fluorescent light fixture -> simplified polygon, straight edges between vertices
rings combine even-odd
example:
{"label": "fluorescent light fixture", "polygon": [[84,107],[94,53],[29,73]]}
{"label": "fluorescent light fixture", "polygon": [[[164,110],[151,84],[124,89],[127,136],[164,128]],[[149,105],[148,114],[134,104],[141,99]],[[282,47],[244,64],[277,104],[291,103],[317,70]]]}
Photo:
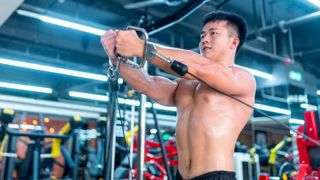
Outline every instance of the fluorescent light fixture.
{"label": "fluorescent light fixture", "polygon": [[14,96],[2,95],[0,93],[0,108],[6,108],[21,112],[29,112],[47,115],[55,115],[67,117],[80,116],[84,118],[91,118],[98,119],[101,113],[105,113],[107,108],[101,107],[91,106],[75,104],[62,102],[56,102],[36,99],[30,98],[26,98]]}
{"label": "fluorescent light fixture", "polygon": [[[140,101],[136,100],[128,99],[118,98],[119,103],[122,104],[132,105],[136,106],[140,106]],[[154,108],[157,109],[161,110],[176,111],[176,107],[169,107],[161,105],[157,103],[154,103]],[[146,108],[151,108],[151,104],[152,105],[150,102],[146,102],[145,105]]]}
{"label": "fluorescent light fixture", "polygon": [[13,89],[28,91],[44,93],[48,93],[48,94],[52,93],[52,89],[50,88],[41,87],[35,86],[24,85],[11,83],[4,82],[0,82],[0,87],[4,88]]}
{"label": "fluorescent light fixture", "polygon": [[272,78],[274,77],[270,74],[264,72],[249,68],[238,65],[235,65],[235,66],[245,69],[250,72],[255,76],[270,80],[274,79]]}
{"label": "fluorescent light fixture", "polygon": [[118,82],[119,84],[123,84],[124,80],[122,78],[118,78]]}
{"label": "fluorescent light fixture", "polygon": [[317,95],[319,95],[320,97],[320,90],[317,90]]}
{"label": "fluorescent light fixture", "polygon": [[99,95],[86,93],[73,91],[69,91],[69,96],[81,98],[85,99],[96,100],[101,101],[105,101],[105,102],[109,100],[108,96]]}
{"label": "fluorescent light fixture", "polygon": [[283,114],[288,115],[292,114],[291,113],[291,111],[286,109],[283,109],[275,107],[265,105],[261,104],[255,104],[254,107],[258,109],[271,112]]}
{"label": "fluorescent light fixture", "polygon": [[306,122],[304,120],[300,119],[294,119],[290,118],[289,121],[289,123],[296,124],[300,124],[302,125]]}
{"label": "fluorescent light fixture", "polygon": [[64,27],[81,31],[96,35],[101,36],[103,33],[104,35],[105,30],[100,29],[84,25],[68,21],[56,18],[43,15],[28,11],[19,9],[17,12],[20,16],[21,15],[37,19],[41,20],[41,21],[53,24]]}
{"label": "fluorescent light fixture", "polygon": [[[78,92],[74,91],[70,91],[68,96],[82,98],[87,99],[101,101],[107,101],[109,100],[108,96],[99,95],[87,93]],[[125,104],[129,105],[138,106],[140,105],[140,102],[138,100],[126,99],[122,98],[118,98],[119,105],[120,104]],[[157,103],[154,103],[154,107],[155,109],[172,111],[176,111],[176,107],[169,107],[161,105]],[[145,104],[146,108],[151,108],[151,104],[150,102],[146,102]]]}
{"label": "fluorescent light fixture", "polygon": [[[88,93],[84,93],[80,92],[70,91],[69,94],[71,97],[75,97],[87,99],[102,101],[107,101],[110,99],[106,96],[93,94]],[[291,111],[286,109],[283,109],[275,107],[259,104],[255,104],[255,108],[271,112],[283,114],[288,115],[292,114],[291,113]],[[137,100],[128,99],[118,98],[118,102],[121,104],[126,104],[130,105],[139,106],[140,104],[141,103]],[[156,109],[172,111],[176,111],[176,107],[169,107],[161,105],[157,103],[154,103],[154,108]],[[145,105],[147,108],[151,108],[151,104],[150,102],[146,102]]]}
{"label": "fluorescent light fixture", "polygon": [[290,134],[292,135],[296,135],[296,133],[294,131],[290,130]]}
{"label": "fluorescent light fixture", "polygon": [[19,61],[14,60],[5,58],[0,58],[0,64],[8,65],[18,67],[36,70],[54,73],[59,74],[67,75],[77,77],[102,81],[107,81],[108,79],[108,77],[104,75],[90,73],[73,70],[60,68],[43,65],[38,64],[30,63]]}
{"label": "fluorescent light fixture", "polygon": [[319,7],[320,7],[320,1],[318,0],[307,0],[310,2]]}
{"label": "fluorescent light fixture", "polygon": [[157,133],[157,129],[150,129],[150,133],[153,134]]}
{"label": "fluorescent light fixture", "polygon": [[305,109],[310,110],[316,111],[317,110],[317,106],[304,103],[303,102],[300,106],[300,107]]}
{"label": "fluorescent light fixture", "polygon": [[[59,19],[43,15],[32,12],[19,9],[17,12],[20,16],[21,15],[37,19],[41,20],[41,21],[69,28],[89,33],[100,36],[104,34],[105,30],[100,29],[72,22]],[[241,67],[247,70],[253,74],[255,76],[256,76],[270,80],[272,80],[272,75],[267,73],[245,67],[244,67],[237,65],[235,66]]]}
{"label": "fluorescent light fixture", "polygon": [[137,100],[128,99],[118,98],[118,102],[121,104],[125,104],[130,105],[139,106],[140,104],[141,103]]}
{"label": "fluorescent light fixture", "polygon": [[[160,104],[156,103],[154,103],[154,108],[157,109],[165,110],[172,111],[176,111],[176,107],[172,107],[164,106]],[[151,107],[151,103],[147,103],[150,104],[150,108]]]}
{"label": "fluorescent light fixture", "polygon": [[21,129],[19,128],[30,130],[40,130],[42,129],[41,126],[37,125],[21,124],[22,125],[14,124],[10,123],[9,125],[8,123],[8,127],[12,129]]}

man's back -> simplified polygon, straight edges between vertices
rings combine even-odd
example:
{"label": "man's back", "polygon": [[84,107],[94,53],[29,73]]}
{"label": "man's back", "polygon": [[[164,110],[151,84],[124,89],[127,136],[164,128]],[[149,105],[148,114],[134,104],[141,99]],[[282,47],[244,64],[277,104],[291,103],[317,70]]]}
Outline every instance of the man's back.
{"label": "man's back", "polygon": [[[220,170],[229,171],[233,171],[233,156],[234,146],[239,134],[252,113],[252,110],[244,105],[218,92],[211,89],[206,85],[194,80],[181,80],[179,83],[175,98],[178,112],[178,120],[176,129],[176,133],[179,159],[179,171],[183,178],[191,178],[208,172]],[[253,89],[244,94],[237,96],[242,100],[252,105],[254,104],[254,88],[247,87]],[[239,69],[235,71],[244,71]]]}

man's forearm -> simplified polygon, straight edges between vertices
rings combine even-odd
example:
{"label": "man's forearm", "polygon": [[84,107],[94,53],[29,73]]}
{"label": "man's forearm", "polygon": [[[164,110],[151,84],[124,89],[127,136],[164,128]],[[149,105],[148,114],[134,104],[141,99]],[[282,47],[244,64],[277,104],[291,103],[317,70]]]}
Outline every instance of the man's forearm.
{"label": "man's forearm", "polygon": [[[188,66],[188,71],[193,73],[194,75],[194,71],[198,69],[201,64],[204,63],[208,62],[208,60],[199,54],[192,51],[174,48],[165,47],[157,45],[155,45],[156,50],[158,54],[165,57],[170,58],[173,60],[178,61]],[[149,58],[149,60],[151,63],[167,72],[176,76],[181,77],[173,71],[170,67],[170,64],[166,62],[157,56],[153,56],[155,57],[150,60]],[[191,79],[195,79],[189,75],[186,75],[182,78]]]}
{"label": "man's forearm", "polygon": [[141,93],[145,93],[149,90],[152,85],[154,81],[152,77],[153,76],[148,75],[143,69],[139,69],[133,68],[128,66],[122,62],[120,63],[119,72],[121,76],[128,85],[135,90]]}

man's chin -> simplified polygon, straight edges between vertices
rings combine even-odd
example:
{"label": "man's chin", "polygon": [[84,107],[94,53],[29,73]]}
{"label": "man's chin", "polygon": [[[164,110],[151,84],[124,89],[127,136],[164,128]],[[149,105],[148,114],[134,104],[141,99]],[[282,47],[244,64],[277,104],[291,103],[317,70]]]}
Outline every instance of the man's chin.
{"label": "man's chin", "polygon": [[207,57],[207,54],[205,53],[201,53],[202,56]]}
{"label": "man's chin", "polygon": [[209,54],[203,53],[202,56],[208,58],[210,58]]}

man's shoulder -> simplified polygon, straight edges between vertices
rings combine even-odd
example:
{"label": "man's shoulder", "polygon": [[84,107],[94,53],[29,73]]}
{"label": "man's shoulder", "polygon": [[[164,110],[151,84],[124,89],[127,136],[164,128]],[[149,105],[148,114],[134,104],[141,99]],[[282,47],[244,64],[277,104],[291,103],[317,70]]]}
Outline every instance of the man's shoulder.
{"label": "man's shoulder", "polygon": [[[246,88],[247,86],[248,88],[245,89],[250,89],[252,90],[250,94],[254,93],[256,89],[256,81],[253,75],[250,71],[251,70],[245,69],[247,68],[237,66],[233,66],[232,69],[233,70],[235,75],[241,78],[238,78],[241,83],[241,84],[245,84]],[[250,88],[248,87],[252,87],[253,88]]]}
{"label": "man's shoulder", "polygon": [[232,70],[234,74],[240,74],[244,75],[249,78],[253,80],[255,80],[253,75],[251,71],[250,73],[250,70],[246,68],[237,66],[233,66],[232,68],[231,66],[231,70]]}
{"label": "man's shoulder", "polygon": [[236,66],[233,66],[231,67],[232,71],[238,72],[242,72],[250,74],[252,74],[249,70],[248,68],[247,70],[247,68],[235,65]]}

